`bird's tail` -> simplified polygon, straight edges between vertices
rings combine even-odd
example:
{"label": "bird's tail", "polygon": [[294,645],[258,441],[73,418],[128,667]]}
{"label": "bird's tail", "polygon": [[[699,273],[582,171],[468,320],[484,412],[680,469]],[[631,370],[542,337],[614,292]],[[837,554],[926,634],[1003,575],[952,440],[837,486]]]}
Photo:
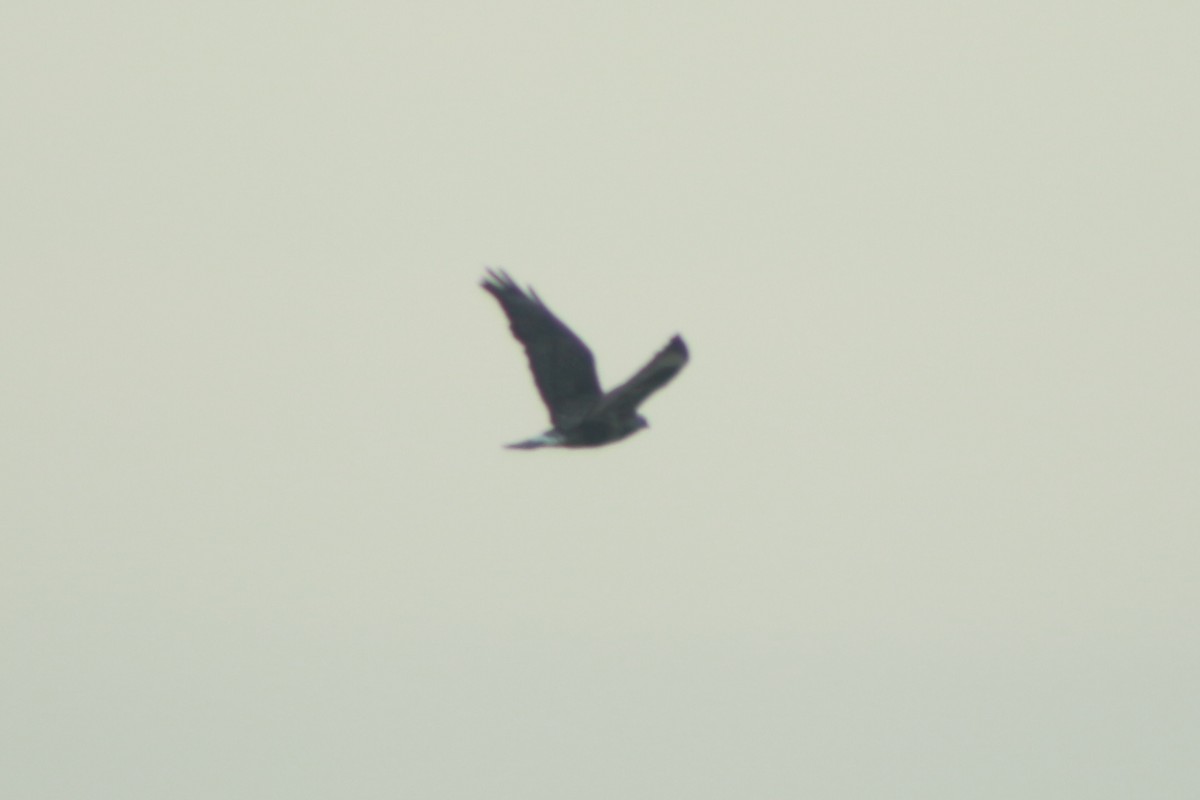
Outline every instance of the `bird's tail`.
{"label": "bird's tail", "polygon": [[563,442],[563,437],[561,433],[551,430],[537,436],[518,442],[506,445],[505,447],[511,449],[535,449],[545,447],[561,446]]}

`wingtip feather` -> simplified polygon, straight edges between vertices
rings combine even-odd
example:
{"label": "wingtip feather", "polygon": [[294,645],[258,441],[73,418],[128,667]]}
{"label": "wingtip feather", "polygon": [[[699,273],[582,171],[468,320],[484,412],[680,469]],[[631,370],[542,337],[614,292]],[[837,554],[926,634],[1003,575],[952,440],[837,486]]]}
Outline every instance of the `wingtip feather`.
{"label": "wingtip feather", "polygon": [[541,301],[530,286],[526,291],[521,288],[505,269],[486,267],[487,276],[481,280],[481,286],[493,294],[514,292],[521,295],[529,297],[540,303]]}

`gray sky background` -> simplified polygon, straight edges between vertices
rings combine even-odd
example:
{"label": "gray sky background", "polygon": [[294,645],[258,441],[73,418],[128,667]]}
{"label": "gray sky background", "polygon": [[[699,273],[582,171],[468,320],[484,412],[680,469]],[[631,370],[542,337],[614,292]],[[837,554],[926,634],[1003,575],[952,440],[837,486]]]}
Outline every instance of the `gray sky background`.
{"label": "gray sky background", "polygon": [[[0,13],[2,473],[0,795],[25,799],[266,798],[1144,798],[1193,796],[1200,788],[1200,702],[1197,313],[1200,302],[1200,122],[1194,6],[1164,2],[858,3],[113,2],[13,3]],[[485,265],[506,266],[593,345],[605,384],[620,381],[679,331],[694,353],[689,369],[646,406],[652,429],[602,451],[516,453],[499,448],[547,424],[521,354],[494,302],[476,286]]]}

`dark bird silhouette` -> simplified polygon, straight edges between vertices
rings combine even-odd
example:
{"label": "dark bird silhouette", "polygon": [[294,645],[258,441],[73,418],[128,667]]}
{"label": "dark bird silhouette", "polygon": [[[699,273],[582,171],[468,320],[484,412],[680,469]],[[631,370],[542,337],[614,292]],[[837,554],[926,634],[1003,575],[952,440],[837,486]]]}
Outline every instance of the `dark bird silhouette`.
{"label": "dark bird silhouette", "polygon": [[537,388],[548,410],[553,427],[542,434],[506,447],[518,449],[531,449],[543,447],[594,447],[618,441],[649,425],[637,411],[637,407],[676,376],[688,361],[689,355],[683,339],[677,335],[641,369],[627,381],[606,393],[601,391],[592,353],[583,341],[549,310],[533,290],[523,291],[504,270],[490,270],[481,284],[499,303],[509,320],[513,334],[524,346]]}

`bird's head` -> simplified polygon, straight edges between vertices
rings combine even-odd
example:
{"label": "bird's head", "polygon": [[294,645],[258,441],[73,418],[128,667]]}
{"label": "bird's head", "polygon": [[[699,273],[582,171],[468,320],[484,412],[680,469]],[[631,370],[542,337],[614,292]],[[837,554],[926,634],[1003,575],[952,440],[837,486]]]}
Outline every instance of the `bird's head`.
{"label": "bird's head", "polygon": [[610,430],[611,441],[616,441],[631,436],[640,430],[649,427],[648,421],[644,417],[639,414],[634,414],[619,421],[617,426]]}

